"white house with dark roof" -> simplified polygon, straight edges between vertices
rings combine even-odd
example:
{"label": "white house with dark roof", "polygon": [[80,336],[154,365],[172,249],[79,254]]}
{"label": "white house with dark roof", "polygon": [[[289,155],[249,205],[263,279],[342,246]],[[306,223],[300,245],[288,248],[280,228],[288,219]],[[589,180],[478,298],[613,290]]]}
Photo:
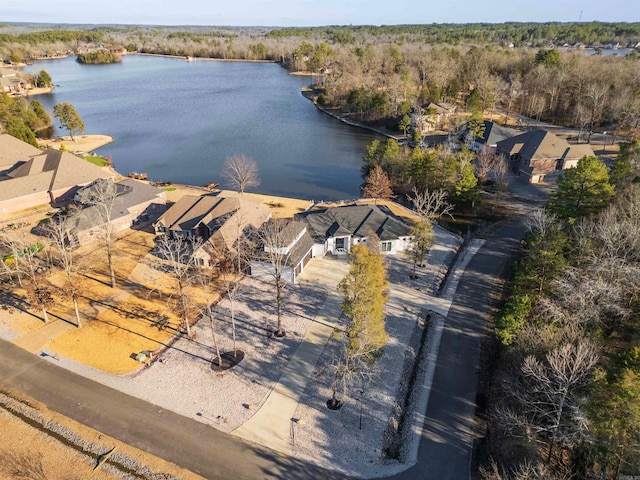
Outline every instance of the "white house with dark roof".
{"label": "white house with dark roof", "polygon": [[372,232],[380,239],[380,251],[388,255],[407,250],[411,244],[410,227],[406,223],[392,213],[386,206],[376,205],[347,205],[306,211],[295,216],[300,219],[305,221],[309,227],[309,232],[314,241],[313,252],[313,257],[321,257],[328,253],[335,255],[344,255],[356,244],[366,243]]}
{"label": "white house with dark roof", "polygon": [[0,213],[10,213],[41,205],[52,204],[69,200],[80,187],[86,185],[99,178],[113,178],[114,175],[72,154],[53,149],[49,149],[43,152],[36,148],[9,135],[0,135]]}

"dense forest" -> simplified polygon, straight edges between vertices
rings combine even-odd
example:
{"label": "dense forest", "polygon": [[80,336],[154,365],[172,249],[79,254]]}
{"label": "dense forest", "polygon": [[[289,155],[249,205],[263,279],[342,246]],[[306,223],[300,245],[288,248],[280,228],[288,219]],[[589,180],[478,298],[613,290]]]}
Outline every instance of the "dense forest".
{"label": "dense forest", "polygon": [[565,49],[564,44],[597,47],[605,45],[635,47],[640,41],[640,23],[530,23],[442,25],[361,26],[298,28],[112,27],[77,30],[45,31],[0,35],[0,53],[7,59],[40,58],[53,52],[90,51],[114,44],[123,45],[131,52],[230,59],[278,61],[288,68],[321,74],[323,82],[317,92],[323,105],[357,121],[397,129],[404,115],[429,103],[450,102],[465,106],[469,112],[493,111],[502,108],[534,118],[591,131],[596,128],[629,134],[635,139],[640,133],[640,63],[636,49],[625,55],[590,55],[577,48]]}
{"label": "dense forest", "polygon": [[575,478],[616,479],[621,475],[637,474],[640,467],[640,300],[640,141],[623,144],[618,159],[609,173],[596,157],[585,157],[576,168],[566,172],[546,209],[537,211],[529,222],[530,233],[514,271],[506,300],[498,315],[496,333],[501,344],[490,396],[489,432],[491,461],[484,467],[484,478],[493,480],[534,478],[557,479]]}
{"label": "dense forest", "polygon": [[85,64],[105,64],[116,63],[121,62],[121,56],[110,52],[105,50],[100,50],[98,51],[89,52],[85,53],[81,53],[77,55],[77,62]]}

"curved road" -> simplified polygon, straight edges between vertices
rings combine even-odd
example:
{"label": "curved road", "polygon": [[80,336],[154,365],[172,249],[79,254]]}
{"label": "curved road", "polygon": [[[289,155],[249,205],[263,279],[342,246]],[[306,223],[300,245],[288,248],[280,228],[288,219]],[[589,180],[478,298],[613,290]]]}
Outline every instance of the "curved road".
{"label": "curved road", "polygon": [[[209,479],[338,479],[344,476],[244,442],[186,417],[164,410],[58,367],[7,342],[0,340],[0,384],[25,394],[45,404],[51,409],[113,437],[193,471]],[[504,273],[504,267],[526,230],[520,219],[508,224],[487,240],[468,265],[460,280],[443,332],[420,444],[417,464],[392,478],[403,479],[468,479],[473,437],[480,349],[488,306],[492,299],[496,279]]]}

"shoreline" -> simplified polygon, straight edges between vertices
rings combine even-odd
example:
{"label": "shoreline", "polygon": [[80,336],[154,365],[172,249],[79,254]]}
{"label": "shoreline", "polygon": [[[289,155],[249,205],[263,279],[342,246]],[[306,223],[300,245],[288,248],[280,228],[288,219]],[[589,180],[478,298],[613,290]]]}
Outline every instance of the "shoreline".
{"label": "shoreline", "polygon": [[[209,61],[232,62],[257,63],[279,63],[275,60],[261,60],[239,59],[227,59],[204,57],[183,56],[175,55],[171,55],[150,53],[146,53],[132,52],[127,55],[134,55],[145,56],[160,57],[178,59],[182,60],[186,62]],[[187,60],[188,57],[191,60]]]}
{"label": "shoreline", "polygon": [[76,136],[76,141],[72,141],[69,135],[57,137],[54,139],[38,139],[39,146],[43,146],[60,150],[60,146],[63,142],[68,152],[72,153],[76,153],[80,152],[89,153],[108,144],[113,142],[113,137],[106,135],[94,134]]}
{"label": "shoreline", "polygon": [[381,130],[377,128],[361,124],[347,119],[324,108],[318,104],[315,98],[311,94],[312,90],[307,87],[303,87],[301,90],[302,95],[313,103],[317,109],[330,116],[348,125],[368,130],[378,134],[395,140],[398,142],[406,141],[407,140]]}

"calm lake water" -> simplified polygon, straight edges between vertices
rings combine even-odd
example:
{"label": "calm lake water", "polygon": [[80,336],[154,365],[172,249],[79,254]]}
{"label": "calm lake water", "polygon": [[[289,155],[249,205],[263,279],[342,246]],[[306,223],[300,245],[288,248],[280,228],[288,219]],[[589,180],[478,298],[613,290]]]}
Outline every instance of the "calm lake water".
{"label": "calm lake water", "polygon": [[[125,174],[131,171],[147,172],[151,179],[198,185],[214,180],[227,187],[220,173],[226,158],[235,154],[244,154],[256,160],[262,184],[251,191],[269,194],[321,200],[357,198],[361,182],[360,168],[366,145],[377,137],[363,130],[346,125],[318,111],[299,91],[311,80],[307,77],[291,76],[278,64],[203,61],[189,62],[177,59],[128,55],[117,65],[81,65],[72,58],[36,62],[25,71],[47,70],[57,86],[52,94],[36,97],[52,115],[53,105],[62,102],[72,103],[83,120],[87,134],[106,134],[114,137],[114,142],[96,151],[99,155],[110,155],[117,170]],[[60,136],[67,133],[58,129]]]}

